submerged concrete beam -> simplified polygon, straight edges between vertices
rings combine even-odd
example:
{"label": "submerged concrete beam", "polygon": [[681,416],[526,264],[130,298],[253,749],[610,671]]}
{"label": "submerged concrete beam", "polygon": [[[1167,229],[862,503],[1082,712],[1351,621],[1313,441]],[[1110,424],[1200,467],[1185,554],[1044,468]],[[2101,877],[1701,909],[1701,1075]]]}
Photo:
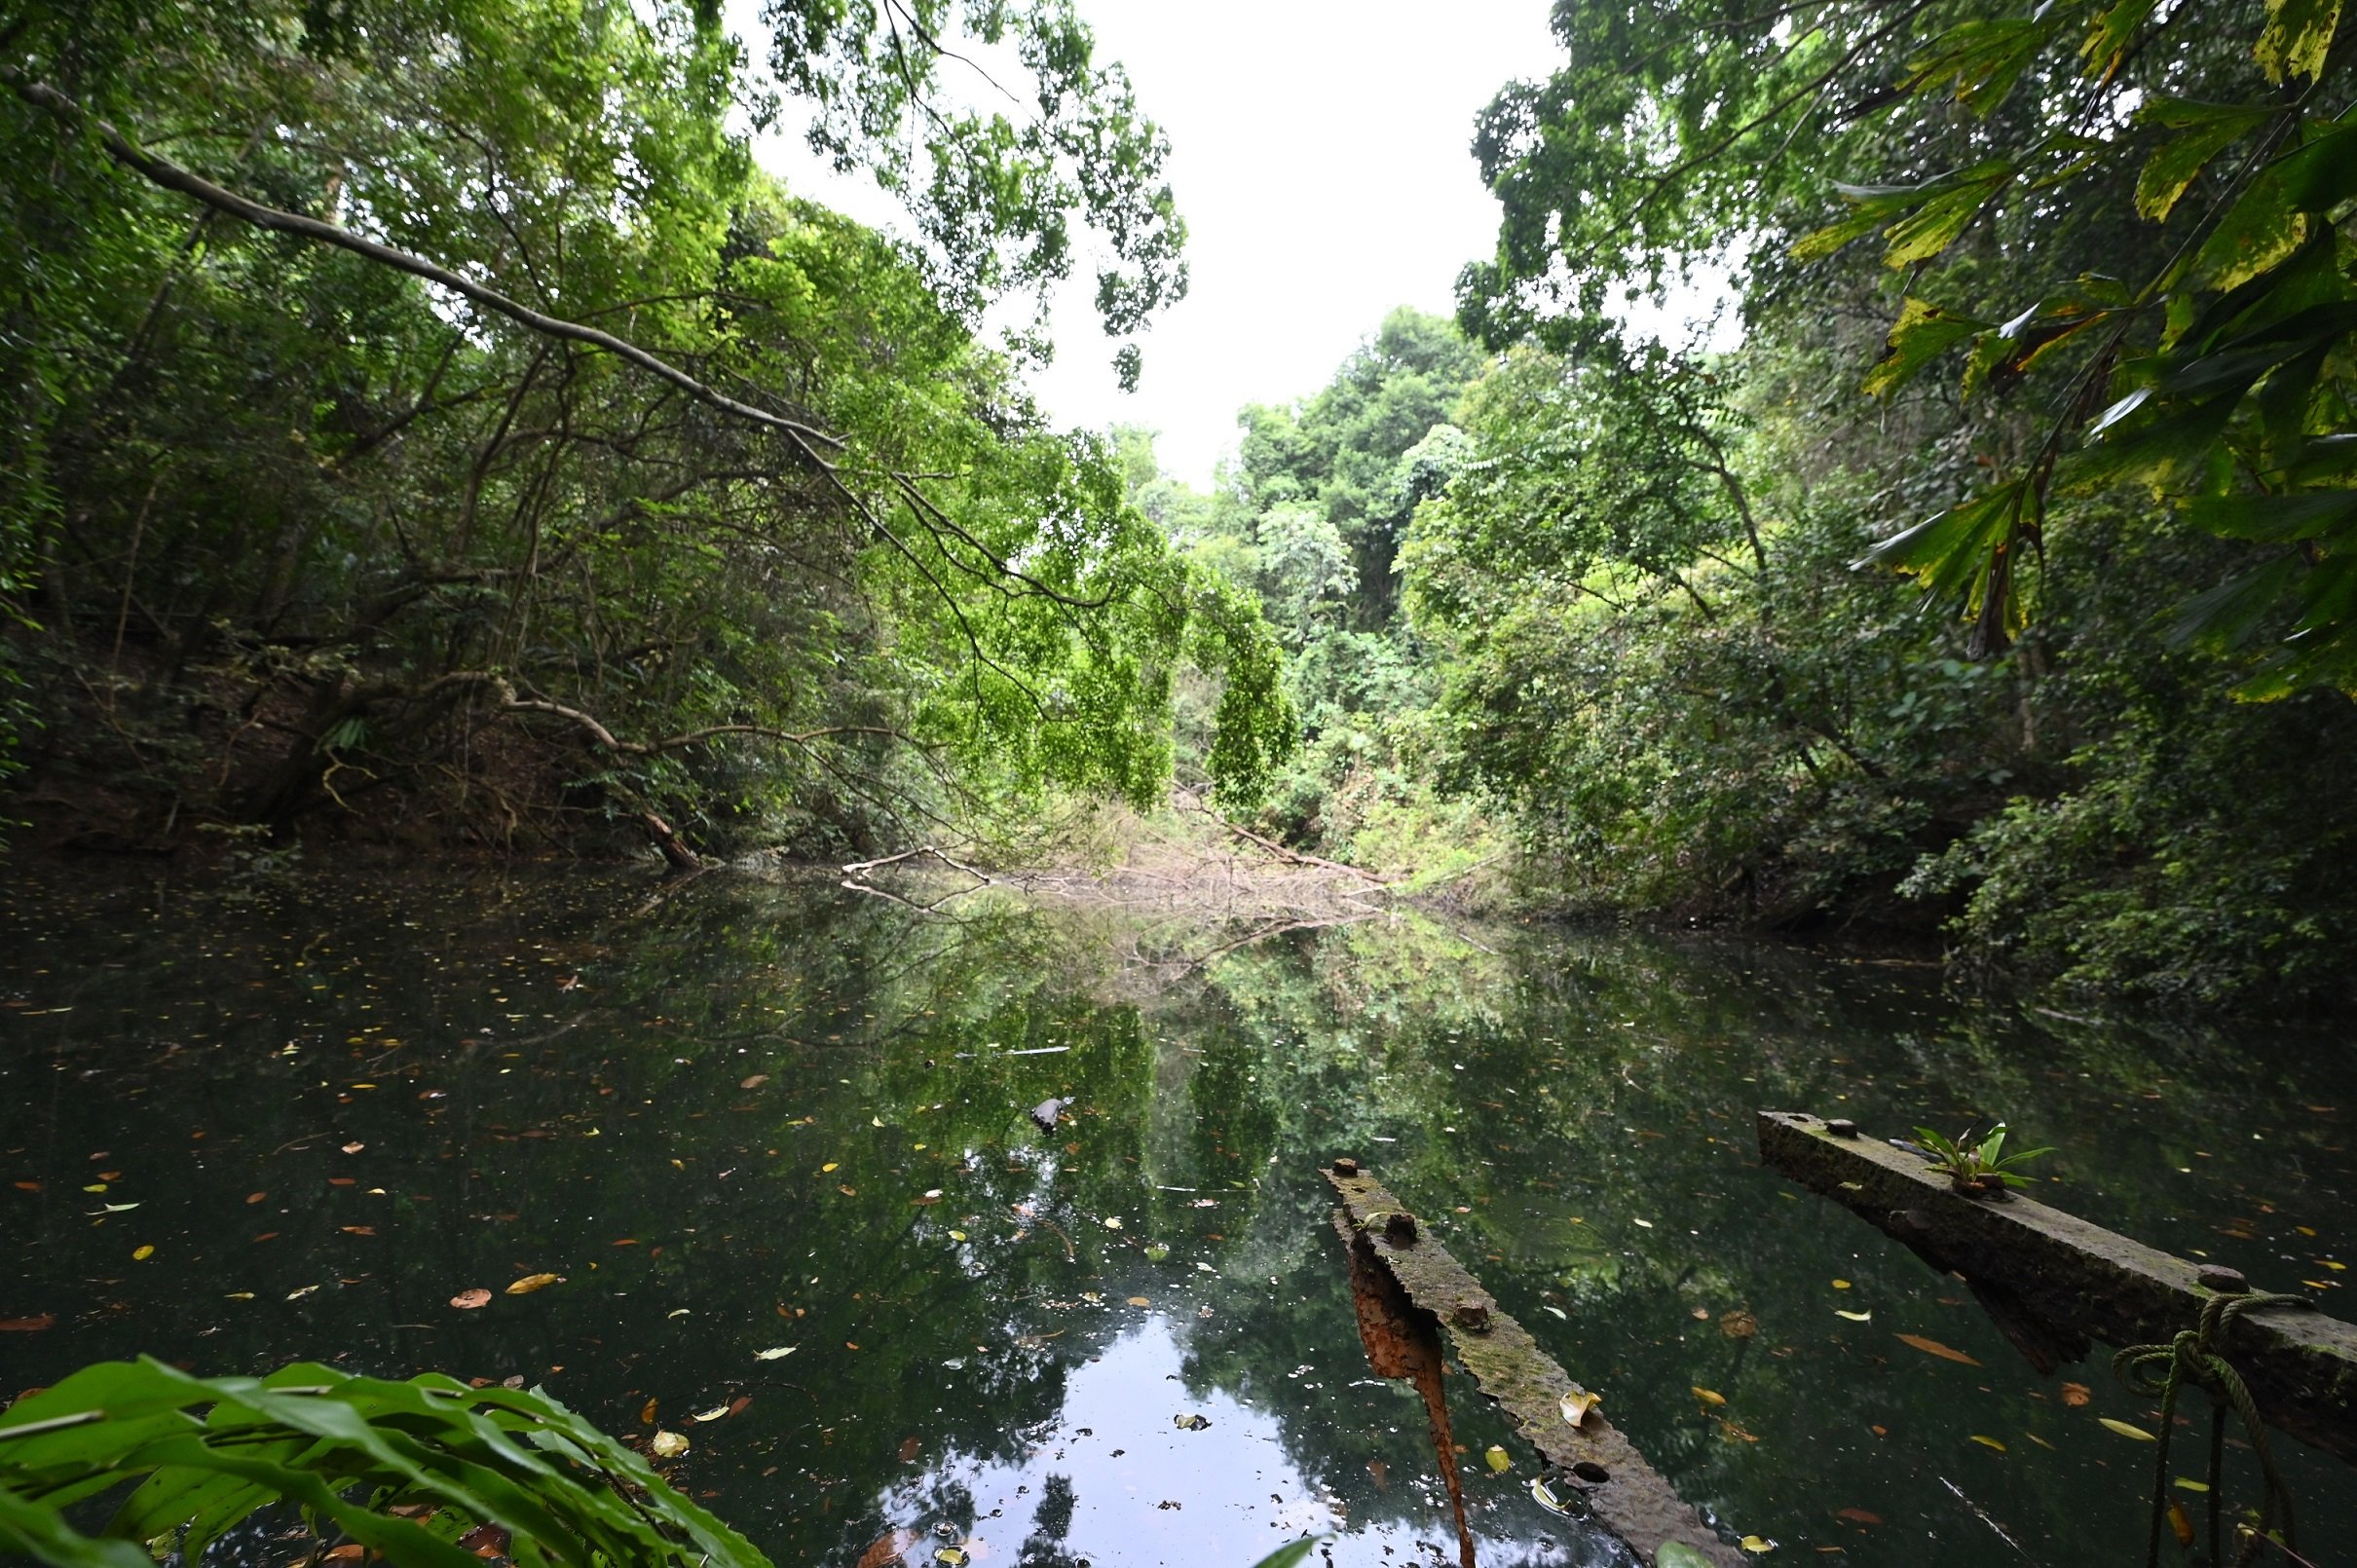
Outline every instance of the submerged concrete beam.
{"label": "submerged concrete beam", "polygon": [[[2176,1257],[2022,1196],[1998,1200],[1960,1193],[1917,1154],[1808,1114],[1763,1111],[1758,1116],[1759,1150],[1768,1167],[1845,1206],[1940,1269],[1962,1275],[2009,1337],[2041,1371],[2085,1355],[2090,1339],[2117,1346],[2163,1342],[2197,1324],[2213,1286],[2241,1289],[2240,1277]],[[2349,1463],[2357,1463],[2357,1327],[2303,1307],[2254,1310],[2230,1323],[2222,1351],[2245,1379],[2265,1423]]]}
{"label": "submerged concrete beam", "polygon": [[1522,1437],[1561,1473],[1561,1487],[1576,1493],[1590,1519],[1626,1543],[1648,1565],[1659,1563],[1665,1546],[1674,1542],[1721,1568],[1738,1568],[1748,1559],[1715,1533],[1599,1409],[1590,1409],[1576,1428],[1562,1414],[1564,1396],[1589,1394],[1567,1374],[1393,1195],[1352,1162],[1340,1161],[1324,1173],[1340,1196],[1353,1244],[1384,1267],[1415,1305],[1446,1327],[1451,1348],[1485,1395],[1512,1415]]}

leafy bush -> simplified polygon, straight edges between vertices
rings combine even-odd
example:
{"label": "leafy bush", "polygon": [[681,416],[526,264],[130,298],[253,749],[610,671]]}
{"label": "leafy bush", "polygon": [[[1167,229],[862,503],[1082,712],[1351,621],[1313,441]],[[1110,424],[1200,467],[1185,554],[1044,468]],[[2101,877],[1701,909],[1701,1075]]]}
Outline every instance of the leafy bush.
{"label": "leafy bush", "polygon": [[[93,1364],[0,1414],[0,1550],[66,1568],[152,1568],[151,1550],[172,1549],[193,1564],[208,1543],[264,1508],[293,1502],[320,1535],[339,1534],[406,1568],[477,1568],[487,1526],[501,1552],[520,1565],[710,1565],[714,1568],[769,1568],[754,1546],[670,1485],[636,1453],[543,1394],[468,1386],[436,1373],[392,1382],[298,1363],[264,1378],[198,1378],[145,1358]],[[75,1510],[113,1493],[120,1497],[95,1537],[76,1527]]]}

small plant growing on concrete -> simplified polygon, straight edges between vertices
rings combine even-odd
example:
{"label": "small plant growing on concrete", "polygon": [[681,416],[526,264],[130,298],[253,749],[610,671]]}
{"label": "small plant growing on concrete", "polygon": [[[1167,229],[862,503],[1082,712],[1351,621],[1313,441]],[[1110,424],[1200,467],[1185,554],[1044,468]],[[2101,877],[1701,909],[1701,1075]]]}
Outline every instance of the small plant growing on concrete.
{"label": "small plant growing on concrete", "polygon": [[1957,1191],[1970,1195],[1996,1195],[2007,1188],[2028,1185],[2015,1168],[2027,1161],[2053,1151],[2050,1147],[2003,1152],[2008,1128],[2001,1121],[1983,1138],[1975,1141],[1970,1128],[1953,1141],[1926,1126],[1915,1129],[1922,1146],[1930,1154],[1933,1170],[1947,1176]]}

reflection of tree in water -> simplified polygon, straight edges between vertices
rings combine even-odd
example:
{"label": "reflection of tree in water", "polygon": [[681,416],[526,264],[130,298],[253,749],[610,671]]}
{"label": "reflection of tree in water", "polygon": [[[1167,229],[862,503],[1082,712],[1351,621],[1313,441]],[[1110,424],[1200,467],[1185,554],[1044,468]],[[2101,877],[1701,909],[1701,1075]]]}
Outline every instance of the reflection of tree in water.
{"label": "reflection of tree in water", "polygon": [[1051,1473],[1043,1482],[1040,1500],[1034,1512],[1030,1532],[1017,1549],[1017,1562],[1025,1568],[1078,1568],[1080,1559],[1067,1552],[1065,1548],[1077,1499],[1070,1477]]}

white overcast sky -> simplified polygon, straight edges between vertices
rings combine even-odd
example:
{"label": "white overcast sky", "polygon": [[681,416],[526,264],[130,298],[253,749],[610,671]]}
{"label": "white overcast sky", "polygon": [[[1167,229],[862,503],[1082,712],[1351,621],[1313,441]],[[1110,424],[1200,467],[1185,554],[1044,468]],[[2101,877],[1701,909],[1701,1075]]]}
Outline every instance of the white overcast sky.
{"label": "white overcast sky", "polygon": [[[1509,79],[1544,77],[1560,57],[1546,25],[1549,0],[1457,0],[1443,7],[1376,0],[1080,0],[1098,38],[1099,58],[1126,65],[1144,110],[1166,129],[1174,148],[1168,171],[1189,232],[1190,293],[1141,339],[1145,369],[1138,393],[1120,394],[1109,362],[1114,348],[1093,317],[1086,264],[1057,308],[1058,361],[1032,385],[1059,424],[1095,427],[1126,422],[1156,429],[1164,469],[1204,487],[1235,437],[1235,412],[1246,402],[1283,402],[1314,392],[1395,305],[1449,314],[1455,277],[1465,262],[1493,249],[1497,211],[1468,152],[1475,115]],[[891,208],[871,187],[845,187],[787,135],[759,142],[760,159],[804,193],[886,228]],[[757,62],[767,54],[753,0],[734,0],[728,15]]]}

